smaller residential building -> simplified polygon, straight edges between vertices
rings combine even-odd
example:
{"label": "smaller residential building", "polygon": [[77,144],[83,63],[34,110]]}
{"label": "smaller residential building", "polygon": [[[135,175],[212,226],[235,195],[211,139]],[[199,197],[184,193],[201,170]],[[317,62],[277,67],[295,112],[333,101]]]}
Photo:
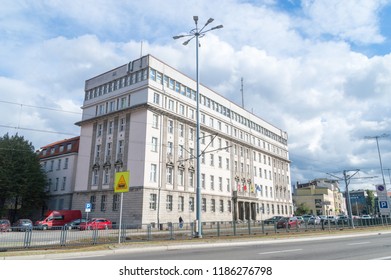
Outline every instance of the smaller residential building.
{"label": "smaller residential building", "polygon": [[296,206],[304,204],[311,209],[309,214],[320,215],[334,215],[345,214],[347,213],[345,200],[343,195],[340,191],[339,185],[337,180],[321,179],[316,179],[307,183],[301,184],[297,183],[293,199]]}
{"label": "smaller residential building", "polygon": [[59,141],[49,144],[41,148],[38,152],[42,168],[46,171],[48,180],[47,191],[49,198],[47,202],[46,209],[42,210],[68,210],[72,209],[72,199],[74,188],[76,170],[80,136]]}

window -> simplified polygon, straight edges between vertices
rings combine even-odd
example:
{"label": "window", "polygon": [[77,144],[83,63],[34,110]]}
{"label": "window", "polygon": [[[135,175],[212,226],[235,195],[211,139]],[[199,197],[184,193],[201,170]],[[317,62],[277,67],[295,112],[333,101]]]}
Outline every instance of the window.
{"label": "window", "polygon": [[169,154],[173,154],[173,142],[168,142],[167,149],[167,153]]}
{"label": "window", "polygon": [[106,154],[108,158],[108,159],[105,160],[109,160],[110,159],[112,147],[112,143],[110,142],[108,142],[107,145],[106,150]]}
{"label": "window", "polygon": [[109,184],[109,170],[110,169],[106,168],[104,170],[104,179],[103,181],[105,181],[102,183],[106,185]]}
{"label": "window", "polygon": [[102,195],[101,198],[101,211],[104,212],[106,211],[106,195]]}
{"label": "window", "polygon": [[221,177],[220,176],[218,182],[219,186],[219,190],[222,191],[223,191],[223,178]]}
{"label": "window", "polygon": [[206,209],[207,206],[206,203],[206,198],[202,198],[202,211],[205,212],[206,212],[207,207]]}
{"label": "window", "polygon": [[157,165],[155,164],[151,164],[150,177],[150,182],[156,182],[157,176]]}
{"label": "window", "polygon": [[96,207],[96,197],[97,196],[94,195],[90,196],[91,210],[91,212],[94,212]]}
{"label": "window", "polygon": [[228,177],[226,180],[226,184],[227,192],[230,192],[230,180]]}
{"label": "window", "polygon": [[167,195],[166,200],[166,210],[171,211],[172,211],[173,207],[173,199],[172,195]]}
{"label": "window", "polygon": [[211,190],[214,190],[214,175],[210,175],[210,186]]}
{"label": "window", "polygon": [[195,201],[194,197],[190,197],[189,200],[189,211],[194,212],[194,205],[195,205],[194,201]]}
{"label": "window", "polygon": [[201,186],[204,190],[205,188],[205,174],[202,173],[201,176]]}
{"label": "window", "polygon": [[158,128],[159,119],[158,116],[159,115],[153,114],[152,123],[152,127],[154,128]]}
{"label": "window", "polygon": [[174,111],[175,111],[174,105],[174,101],[170,99],[169,98],[168,108],[169,110]]}
{"label": "window", "polygon": [[61,168],[61,159],[58,159],[57,166],[57,170],[60,170]]}
{"label": "window", "polygon": [[189,186],[190,188],[194,187],[194,173],[193,171],[189,171]]}
{"label": "window", "polygon": [[158,148],[158,139],[156,137],[152,137],[152,144],[151,151],[156,152],[157,152]]}
{"label": "window", "polygon": [[157,195],[155,194],[150,194],[149,209],[152,210],[156,210],[157,208]]}
{"label": "window", "polygon": [[184,184],[184,170],[182,169],[178,169],[178,184],[179,186],[183,186]]}
{"label": "window", "polygon": [[174,123],[173,125],[173,120],[168,120],[168,133],[172,134],[173,133],[173,129]]}
{"label": "window", "polygon": [[126,107],[127,102],[127,98],[126,97],[122,97],[121,99],[120,108],[122,109]]}
{"label": "window", "polygon": [[58,190],[59,182],[59,178],[56,178],[55,186],[54,191],[57,191]]}
{"label": "window", "polygon": [[124,140],[119,140],[118,143],[118,147],[117,149],[118,155],[122,156],[123,150],[123,146]]}
{"label": "window", "polygon": [[210,154],[210,166],[214,166],[214,155],[212,154]]}
{"label": "window", "polygon": [[173,167],[171,166],[167,166],[166,172],[167,174],[166,173],[167,177],[167,183],[169,184],[173,184]]}
{"label": "window", "polygon": [[98,183],[99,176],[98,174],[98,170],[96,169],[93,170],[92,185],[97,185]]}
{"label": "window", "polygon": [[61,190],[65,190],[66,186],[66,177],[63,177],[63,180]]}
{"label": "window", "polygon": [[110,108],[109,106],[109,112],[111,112],[115,111],[115,101],[111,101],[109,104]]}
{"label": "window", "polygon": [[183,212],[184,210],[184,198],[183,196],[179,196],[178,199],[178,210],[179,212]]}
{"label": "window", "polygon": [[183,104],[180,104],[179,107],[179,114],[184,115],[185,113],[185,108]]}
{"label": "window", "polygon": [[121,118],[120,120],[119,131],[122,131],[120,132],[124,131],[125,125],[125,118]]}
{"label": "window", "polygon": [[211,212],[215,212],[216,210],[215,199],[211,199]]}
{"label": "window", "polygon": [[194,129],[193,128],[189,128],[189,140],[194,140]]}
{"label": "window", "polygon": [[102,135],[102,126],[103,128],[102,124],[98,124],[97,131],[97,135],[98,137]]}
{"label": "window", "polygon": [[69,158],[65,158],[64,167],[64,169],[68,169],[69,162]]}
{"label": "window", "polygon": [[224,212],[224,201],[223,200],[219,200],[219,210],[221,213]]}
{"label": "window", "polygon": [[112,134],[113,132],[113,121],[109,121],[108,130],[108,134]]}
{"label": "window", "polygon": [[218,156],[218,167],[221,168],[222,168],[222,157],[220,156]]}
{"label": "window", "polygon": [[184,137],[184,125],[183,124],[179,124],[178,128],[179,132],[179,136],[182,137]]}
{"label": "window", "polygon": [[158,104],[160,103],[160,95],[159,94],[155,92],[153,95],[153,103]]}
{"label": "window", "polygon": [[120,198],[119,194],[115,194],[113,195],[113,199],[112,210],[114,211],[118,211],[119,208],[119,204]]}

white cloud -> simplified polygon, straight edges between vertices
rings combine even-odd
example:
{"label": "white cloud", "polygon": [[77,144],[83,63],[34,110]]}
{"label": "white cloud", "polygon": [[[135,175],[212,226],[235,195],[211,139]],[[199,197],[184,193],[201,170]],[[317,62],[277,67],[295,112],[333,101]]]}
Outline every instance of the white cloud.
{"label": "white cloud", "polygon": [[[223,24],[224,28],[209,33],[201,40],[200,57],[200,77],[202,83],[237,103],[241,104],[240,81],[243,76],[246,109],[288,132],[292,164],[292,180],[310,180],[327,172],[356,168],[379,174],[377,150],[373,143],[363,140],[364,135],[378,135],[391,131],[391,113],[389,104],[391,55],[369,57],[352,49],[351,44],[362,45],[381,44],[386,38],[380,32],[380,11],[390,1],[303,1],[303,10],[295,13],[276,8],[279,2],[265,1],[253,5],[250,1],[165,1],[163,5],[148,0],[129,4],[116,1],[47,1],[33,2],[9,2],[6,10],[0,11],[0,23],[6,28],[0,32],[0,88],[3,100],[17,104],[0,103],[0,134],[16,131],[10,127],[25,127],[33,130],[17,130],[26,134],[36,148],[80,132],[79,128],[73,124],[81,118],[78,114],[83,101],[85,80],[136,58],[142,53],[151,54],[193,78],[195,71],[195,53],[194,42],[186,46],[171,37],[194,28],[193,15],[199,15],[201,25],[210,17],[215,18],[214,24]],[[382,154],[387,165],[391,160],[390,140],[382,139]],[[38,131],[57,131],[65,134],[53,134]]]}

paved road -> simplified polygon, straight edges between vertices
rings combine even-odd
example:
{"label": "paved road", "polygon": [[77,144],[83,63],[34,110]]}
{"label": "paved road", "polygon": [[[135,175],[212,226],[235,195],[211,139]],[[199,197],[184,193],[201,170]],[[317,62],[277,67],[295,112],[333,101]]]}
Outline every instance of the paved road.
{"label": "paved road", "polygon": [[387,259],[391,260],[391,232],[381,232],[377,233],[359,234],[352,235],[303,238],[286,239],[266,241],[233,242],[229,243],[203,244],[181,245],[144,249],[140,250],[120,249],[114,251],[104,251],[88,254],[90,255],[65,255],[55,257],[58,259],[76,259],[99,260],[362,260]]}

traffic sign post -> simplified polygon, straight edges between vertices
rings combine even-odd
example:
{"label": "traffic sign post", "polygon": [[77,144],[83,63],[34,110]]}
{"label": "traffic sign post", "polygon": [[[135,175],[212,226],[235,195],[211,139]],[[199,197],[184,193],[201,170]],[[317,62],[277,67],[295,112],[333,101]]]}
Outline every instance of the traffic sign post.
{"label": "traffic sign post", "polygon": [[88,213],[91,212],[92,204],[90,202],[86,202],[88,203],[85,203],[86,220],[86,224],[88,220]]}
{"label": "traffic sign post", "polygon": [[379,210],[381,216],[390,216],[390,212],[389,201],[387,194],[387,190],[385,186],[380,184],[381,185],[377,185],[376,188],[378,198],[378,202]]}
{"label": "traffic sign post", "polygon": [[121,192],[120,207],[119,227],[118,242],[120,245],[121,241],[122,221],[123,195],[124,194],[122,193],[130,191],[129,190],[130,172],[128,171],[122,171],[124,172],[119,172],[115,173],[114,192],[116,193]]}

